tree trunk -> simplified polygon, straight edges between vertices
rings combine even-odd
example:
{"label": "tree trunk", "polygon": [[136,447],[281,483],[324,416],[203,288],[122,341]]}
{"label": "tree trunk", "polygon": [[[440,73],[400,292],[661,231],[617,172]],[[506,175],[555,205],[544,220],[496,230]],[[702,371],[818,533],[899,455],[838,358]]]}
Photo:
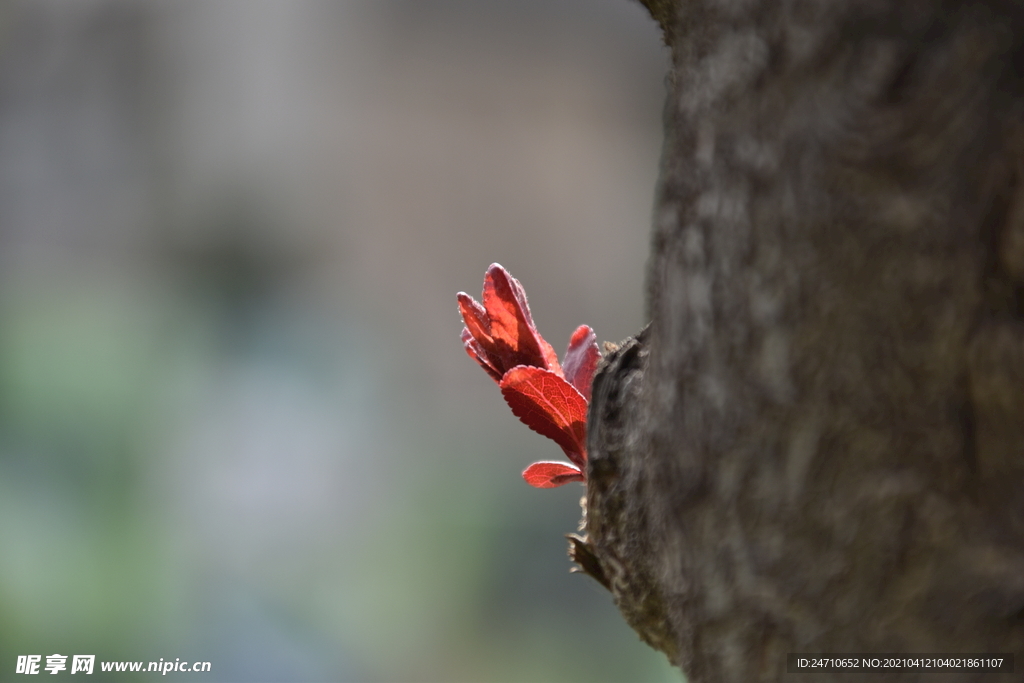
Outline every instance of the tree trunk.
{"label": "tree trunk", "polygon": [[[623,615],[641,636],[682,668],[691,682],[787,680],[787,652],[1014,653],[1024,666],[1024,383],[1024,6],[1015,2],[941,2],[934,0],[653,0],[646,3],[663,26],[673,54],[663,161],[649,270],[650,327],[606,358],[596,380],[589,419],[588,540],[575,554],[610,586]],[[948,674],[877,674],[869,680],[993,680],[977,671]],[[805,680],[867,680],[858,674],[816,673]]]}

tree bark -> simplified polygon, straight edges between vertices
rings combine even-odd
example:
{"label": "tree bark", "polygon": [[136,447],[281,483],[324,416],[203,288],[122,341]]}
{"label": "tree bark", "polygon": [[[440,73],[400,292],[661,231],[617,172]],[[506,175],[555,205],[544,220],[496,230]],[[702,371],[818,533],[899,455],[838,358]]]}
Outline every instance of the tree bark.
{"label": "tree bark", "polygon": [[[936,0],[676,0],[644,3],[662,24],[674,58],[665,117],[666,135],[649,270],[650,327],[606,357],[596,379],[588,424],[587,540],[575,553],[610,587],[623,615],[644,640],[665,653],[694,682],[783,680],[788,652],[1015,653],[1017,671],[1024,667],[1024,14],[1020,2],[940,2]],[[990,673],[902,674],[893,671],[870,680],[992,680]],[[865,680],[862,675],[819,672],[806,680]]]}

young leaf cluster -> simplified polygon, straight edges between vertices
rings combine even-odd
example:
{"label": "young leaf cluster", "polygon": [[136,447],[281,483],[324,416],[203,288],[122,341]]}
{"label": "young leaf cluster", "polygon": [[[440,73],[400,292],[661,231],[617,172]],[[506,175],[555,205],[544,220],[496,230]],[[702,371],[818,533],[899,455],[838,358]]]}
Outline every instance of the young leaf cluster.
{"label": "young leaf cluster", "polygon": [[522,474],[527,483],[538,488],[552,488],[574,481],[586,481],[586,420],[592,380],[600,355],[593,330],[584,324],[573,332],[561,365],[553,348],[539,333],[534,324],[523,287],[500,264],[490,265],[485,275],[481,304],[462,291],[457,295],[459,307],[465,325],[461,337],[466,351],[497,383],[513,414],[534,431],[556,441],[570,462],[541,461],[531,464]]}

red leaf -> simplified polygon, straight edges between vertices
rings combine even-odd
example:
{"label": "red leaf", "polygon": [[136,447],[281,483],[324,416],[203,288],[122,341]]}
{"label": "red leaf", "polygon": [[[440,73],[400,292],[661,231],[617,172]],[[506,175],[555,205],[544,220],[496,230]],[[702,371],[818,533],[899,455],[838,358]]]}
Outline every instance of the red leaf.
{"label": "red leaf", "polygon": [[478,362],[481,366],[496,382],[500,382],[501,376],[496,369],[493,368],[487,359],[487,354],[481,345],[472,335],[468,328],[463,328],[461,336],[464,344],[464,348],[471,357]]}
{"label": "red leaf", "polygon": [[490,338],[490,325],[487,313],[483,306],[482,306],[466,293],[460,292],[457,297],[461,313],[467,328],[471,335],[477,338]]}
{"label": "red leaf", "polygon": [[534,324],[525,293],[520,283],[507,272],[500,264],[493,263],[485,275],[484,288],[482,294],[483,304],[489,316],[492,336],[498,344],[506,342],[521,355],[525,358],[533,357],[533,362],[515,362],[511,367],[518,365],[529,365],[546,368],[558,372],[560,368],[555,351],[538,333]]}
{"label": "red leaf", "polygon": [[592,329],[586,325],[580,325],[572,335],[564,358],[563,371],[566,378],[583,396],[589,402],[591,395],[591,386],[593,375],[600,357],[596,337]]}
{"label": "red leaf", "polygon": [[462,334],[468,352],[498,381],[509,369],[521,365],[541,367],[561,374],[561,369],[553,349],[536,330],[523,287],[500,264],[492,264],[485,275],[482,305],[463,292],[458,294],[459,307],[468,333],[477,344],[471,346]]}
{"label": "red leaf", "polygon": [[522,474],[525,481],[532,486],[539,488],[554,488],[575,481],[584,481],[584,477],[581,471],[574,466],[564,463],[548,461],[532,463]]}
{"label": "red leaf", "polygon": [[555,441],[563,450],[568,458],[583,471],[586,463],[586,423],[588,402],[577,390],[558,374],[542,368],[519,366],[507,371],[500,383],[502,394],[515,415],[531,429]]}

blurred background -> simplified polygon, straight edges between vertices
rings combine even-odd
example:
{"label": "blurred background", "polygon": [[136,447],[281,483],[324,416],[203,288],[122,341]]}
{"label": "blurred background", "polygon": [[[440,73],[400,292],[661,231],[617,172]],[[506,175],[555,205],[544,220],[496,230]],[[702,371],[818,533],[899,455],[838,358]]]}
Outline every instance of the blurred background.
{"label": "blurred background", "polygon": [[18,654],[96,654],[97,660],[206,660],[213,671],[166,678],[215,681],[680,681],[682,676],[626,626],[603,587],[569,572],[564,533],[576,530],[582,487],[533,490],[519,476],[527,463],[563,454],[513,418],[494,383],[462,350],[455,294],[462,289],[478,298],[487,265],[500,261],[525,285],[539,330],[561,353],[574,326],[588,322],[602,340],[620,340],[642,328],[644,267],[661,140],[660,119],[668,58],[656,26],[632,0],[163,0],[13,0],[0,4],[0,669],[9,681]]}

